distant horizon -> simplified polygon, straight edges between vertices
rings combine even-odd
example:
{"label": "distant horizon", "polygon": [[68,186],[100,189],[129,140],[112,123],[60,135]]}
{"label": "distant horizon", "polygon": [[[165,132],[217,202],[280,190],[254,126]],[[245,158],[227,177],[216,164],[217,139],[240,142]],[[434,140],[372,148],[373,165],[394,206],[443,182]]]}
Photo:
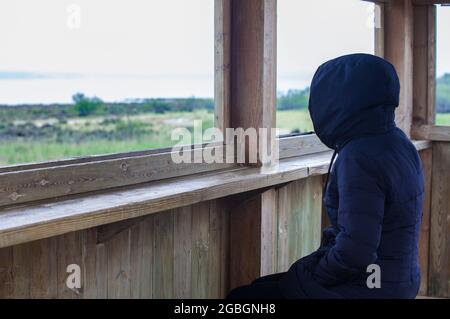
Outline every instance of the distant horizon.
{"label": "distant horizon", "polygon": [[[183,98],[215,99],[213,94],[207,94],[214,90],[212,81],[208,75],[189,75],[185,76],[179,75],[105,74],[59,73],[41,73],[21,71],[0,71],[0,105],[39,105],[62,104],[71,104],[73,94],[82,93],[89,97],[97,97],[107,103],[131,103],[141,100],[163,98],[172,99]],[[309,87],[311,79],[307,76],[293,76],[279,77],[277,85],[277,95],[282,95],[291,90],[303,90]],[[209,89],[201,91],[197,89],[200,87]],[[52,92],[48,92],[48,87],[53,87]],[[444,72],[439,78],[450,72]],[[155,91],[155,84],[160,86]],[[168,86],[160,85],[161,83],[169,84]],[[184,84],[190,83],[189,88]],[[174,86],[179,89],[174,90]]]}

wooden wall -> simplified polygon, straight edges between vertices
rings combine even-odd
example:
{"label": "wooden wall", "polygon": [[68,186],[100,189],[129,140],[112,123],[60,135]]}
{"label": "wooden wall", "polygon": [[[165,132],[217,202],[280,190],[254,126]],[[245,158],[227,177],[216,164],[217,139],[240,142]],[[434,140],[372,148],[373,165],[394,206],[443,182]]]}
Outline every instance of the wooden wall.
{"label": "wooden wall", "polygon": [[429,295],[439,297],[445,297],[450,298],[450,142],[435,142],[433,146],[433,158],[432,181],[431,192],[432,200],[431,205],[430,228],[430,242],[429,265]]}
{"label": "wooden wall", "polygon": [[[227,250],[228,218],[220,200],[215,200],[135,219],[71,233],[64,235],[6,248],[0,249],[0,298],[158,298],[219,297],[224,296],[227,288]],[[65,282],[67,275],[66,266],[74,263],[80,265],[82,276],[82,288],[78,291],[67,289]]]}
{"label": "wooden wall", "polygon": [[[229,272],[240,273],[246,269],[233,268],[234,263],[229,259],[229,216],[234,213],[237,217],[241,212],[237,200],[219,199],[151,215],[10,247],[0,249],[0,298],[206,298],[224,297],[230,288]],[[273,188],[275,207],[271,212],[275,221],[271,230],[275,252],[271,257],[273,262],[263,261],[267,273],[286,271],[292,262],[316,249],[320,243],[321,219],[322,176],[316,176]],[[65,267],[70,264],[78,264],[81,268],[81,290],[69,290],[65,283],[68,274]],[[242,220],[244,229],[250,230],[254,226]],[[252,196],[247,196],[247,201],[252,201]]]}
{"label": "wooden wall", "polygon": [[[274,205],[269,213],[273,222],[260,233],[267,239],[260,242],[256,239],[252,251],[246,251],[244,247],[253,247],[241,242],[231,242],[229,225],[231,217],[240,218],[242,227],[240,231],[248,234],[261,232],[259,226],[251,223],[253,219],[246,217],[241,207],[252,207],[260,202],[260,193],[243,194],[230,198],[209,201],[160,213],[10,247],[0,249],[0,298],[217,298],[224,297],[231,287],[236,285],[232,277],[248,282],[260,275],[286,271],[293,262],[315,250],[320,244],[321,230],[327,223],[323,215],[322,194],[323,176],[315,176],[275,187],[263,192],[269,192]],[[433,296],[448,296],[448,272],[450,268],[450,255],[444,244],[450,240],[448,200],[450,195],[437,202],[442,206],[434,208],[435,214],[430,215],[431,199],[431,175],[432,149],[421,151],[421,157],[426,169],[425,178],[427,190],[425,195],[424,212],[420,244],[420,260],[422,271],[422,283],[420,294],[427,295],[429,290]],[[82,288],[78,290],[67,289],[65,282],[67,277],[66,266],[74,263],[80,265],[82,276]],[[450,152],[450,144],[443,144],[438,147],[436,163]],[[443,171],[433,176],[433,182],[445,187],[447,180]],[[231,245],[241,254],[242,262],[235,263],[236,253],[230,256]],[[438,189],[435,194],[444,194],[444,189]],[[258,210],[249,209],[250,214],[257,214]],[[264,247],[257,246],[262,242],[266,242]],[[430,222],[432,230],[430,244]],[[267,250],[267,243],[273,248]],[[256,257],[260,263],[254,264]]]}

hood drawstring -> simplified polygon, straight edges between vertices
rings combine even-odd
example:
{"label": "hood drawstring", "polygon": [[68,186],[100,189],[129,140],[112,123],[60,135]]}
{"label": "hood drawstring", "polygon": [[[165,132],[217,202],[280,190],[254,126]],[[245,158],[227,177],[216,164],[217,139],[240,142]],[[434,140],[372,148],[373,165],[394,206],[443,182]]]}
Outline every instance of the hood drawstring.
{"label": "hood drawstring", "polygon": [[327,191],[327,187],[328,185],[331,172],[333,163],[334,163],[336,156],[337,155],[339,150],[337,145],[334,151],[329,165],[326,181],[324,185],[323,192],[323,199],[325,199],[326,191]]}

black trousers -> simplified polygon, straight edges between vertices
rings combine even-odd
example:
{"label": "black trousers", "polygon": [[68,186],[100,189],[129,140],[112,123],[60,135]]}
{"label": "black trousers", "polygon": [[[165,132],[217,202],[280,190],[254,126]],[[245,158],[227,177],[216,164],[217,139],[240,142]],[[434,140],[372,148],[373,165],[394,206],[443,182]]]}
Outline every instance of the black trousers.
{"label": "black trousers", "polygon": [[279,287],[279,282],[281,278],[286,274],[284,273],[279,273],[262,277],[254,281],[249,285],[238,287],[234,289],[228,294],[227,299],[285,299]]}

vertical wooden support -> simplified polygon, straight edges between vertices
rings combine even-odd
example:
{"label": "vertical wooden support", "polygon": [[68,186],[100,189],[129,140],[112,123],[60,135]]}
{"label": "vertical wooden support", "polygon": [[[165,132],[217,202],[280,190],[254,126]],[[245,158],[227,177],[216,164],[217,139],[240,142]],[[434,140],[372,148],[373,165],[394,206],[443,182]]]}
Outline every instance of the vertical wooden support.
{"label": "vertical wooden support", "polygon": [[420,233],[419,250],[419,261],[421,272],[421,284],[419,292],[419,295],[426,296],[428,295],[428,287],[429,265],[430,231],[431,196],[432,163],[432,149],[427,149],[420,152],[420,156],[422,161],[424,171],[425,187],[424,193],[423,214]]}
{"label": "vertical wooden support", "polygon": [[230,127],[230,54],[230,50],[231,4],[231,0],[215,0],[215,27],[215,82],[215,127],[224,132],[227,127]]}
{"label": "vertical wooden support", "polygon": [[436,142],[433,146],[432,192],[430,236],[430,254],[429,277],[429,295],[440,297],[450,297],[450,182],[450,143]]}
{"label": "vertical wooden support", "polygon": [[[413,125],[421,125],[434,124],[436,63],[436,10],[435,6],[429,5],[413,5],[414,23],[413,52]],[[421,285],[418,295],[429,295],[430,243],[431,194],[432,182],[431,184],[432,167],[433,163],[432,158],[432,149],[421,151],[421,158],[425,174],[425,188],[423,214],[419,247],[420,264],[422,276]]]}
{"label": "vertical wooden support", "polygon": [[[276,81],[276,0],[253,0],[243,1],[233,0],[231,11],[231,120],[231,128],[254,129],[267,128],[270,135],[270,129],[275,127]],[[263,164],[264,160],[258,151],[257,160],[259,167]],[[250,151],[247,140],[246,155]]]}
{"label": "vertical wooden support", "polygon": [[384,58],[384,50],[385,40],[384,35],[385,31],[384,20],[384,8],[385,4],[383,3],[375,3],[375,55]]}
{"label": "vertical wooden support", "polygon": [[415,125],[427,125],[435,123],[435,93],[436,71],[436,7],[431,5],[424,6],[414,6],[414,73],[413,84],[414,88],[413,93],[413,120]]}
{"label": "vertical wooden support", "polygon": [[394,65],[399,76],[401,86],[400,103],[396,111],[396,121],[398,126],[409,136],[411,131],[412,119],[413,89],[413,9],[411,0],[392,0],[384,4],[384,24],[385,28],[384,37],[384,57]]}
{"label": "vertical wooden support", "polygon": [[[275,120],[276,90],[276,8],[277,0],[232,0],[231,5],[231,103],[230,126],[234,128],[253,129],[267,128],[270,135],[270,129],[276,127]],[[274,259],[275,251],[275,232],[273,228],[275,215],[275,194],[272,189],[261,194],[255,195],[236,204],[230,213],[230,255],[229,284],[230,288],[245,284],[258,277],[275,271],[275,263]],[[264,160],[258,151],[257,159],[259,167],[264,164]],[[250,149],[247,143],[246,152]]]}

